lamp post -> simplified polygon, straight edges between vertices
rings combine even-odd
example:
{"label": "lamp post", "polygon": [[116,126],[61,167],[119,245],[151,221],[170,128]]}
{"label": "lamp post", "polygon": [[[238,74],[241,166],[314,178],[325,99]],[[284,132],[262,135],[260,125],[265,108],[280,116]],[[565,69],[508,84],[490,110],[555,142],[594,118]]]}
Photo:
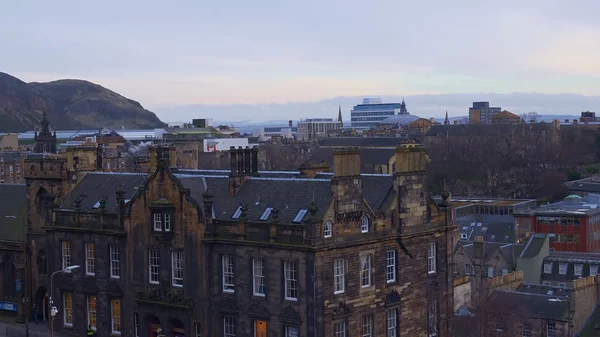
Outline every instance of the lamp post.
{"label": "lamp post", "polygon": [[568,306],[568,313],[567,320],[568,318],[567,335],[570,336],[571,336],[571,303],[569,299],[551,298],[547,300],[550,302],[566,302]]}
{"label": "lamp post", "polygon": [[53,337],[54,319],[55,315],[58,313],[58,309],[54,306],[53,305],[53,278],[56,274],[61,273],[72,273],[72,271],[80,267],[78,266],[80,265],[73,265],[57,271],[51,274],[50,287],[50,296],[49,300],[50,304],[50,312],[51,316],[50,325],[50,333],[51,337]]}

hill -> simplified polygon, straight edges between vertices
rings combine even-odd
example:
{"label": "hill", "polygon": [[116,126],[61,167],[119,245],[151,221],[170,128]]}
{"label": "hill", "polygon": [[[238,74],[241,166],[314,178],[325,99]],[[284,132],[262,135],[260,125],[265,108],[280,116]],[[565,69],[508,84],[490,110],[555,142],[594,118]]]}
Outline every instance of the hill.
{"label": "hill", "polygon": [[56,129],[92,129],[104,127],[109,128],[119,128],[124,127],[130,129],[151,128],[160,127],[165,125],[154,113],[143,108],[138,102],[124,97],[99,85],[85,81],[67,79],[44,83],[26,83],[10,75],[0,72],[0,132],[19,132],[36,129],[40,123],[42,112],[45,106],[51,126]]}

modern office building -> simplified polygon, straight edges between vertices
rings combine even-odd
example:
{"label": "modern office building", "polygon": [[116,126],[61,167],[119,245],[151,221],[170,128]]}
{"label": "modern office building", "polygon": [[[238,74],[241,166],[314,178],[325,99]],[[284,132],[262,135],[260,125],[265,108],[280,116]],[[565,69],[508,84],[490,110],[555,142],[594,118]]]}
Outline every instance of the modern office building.
{"label": "modern office building", "polygon": [[338,120],[334,120],[333,118],[314,118],[310,119],[306,119],[302,120],[297,123],[298,136],[301,141],[307,141],[319,137],[319,135],[326,135],[329,131],[341,129],[342,122]]}
{"label": "modern office building", "polygon": [[351,127],[354,129],[361,130],[375,128],[378,123],[389,117],[402,114],[408,114],[404,100],[400,103],[382,103],[381,98],[364,98],[361,104],[355,106],[351,111]]}
{"label": "modern office building", "polygon": [[490,107],[488,102],[473,102],[473,106],[469,110],[469,124],[492,124],[492,116],[501,112],[501,107]]}

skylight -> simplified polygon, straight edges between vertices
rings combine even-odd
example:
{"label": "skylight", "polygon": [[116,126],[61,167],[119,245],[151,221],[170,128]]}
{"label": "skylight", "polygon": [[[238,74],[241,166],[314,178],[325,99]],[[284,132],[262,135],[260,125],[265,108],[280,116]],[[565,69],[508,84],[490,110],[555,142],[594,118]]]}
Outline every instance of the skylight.
{"label": "skylight", "polygon": [[240,218],[242,212],[241,208],[243,207],[239,206],[232,216],[231,218],[234,219],[239,219],[239,216]]}
{"label": "skylight", "polygon": [[300,209],[296,216],[295,217],[292,222],[295,223],[301,223],[307,212],[307,210],[305,209]]}
{"label": "skylight", "polygon": [[269,217],[271,214],[272,209],[270,206],[268,209],[267,207],[261,216],[259,220],[264,221],[266,221]]}
{"label": "skylight", "polygon": [[100,201],[98,201],[94,204],[93,209],[98,209],[100,206]]}
{"label": "skylight", "polygon": [[131,199],[125,199],[124,203],[127,203],[131,201]]}

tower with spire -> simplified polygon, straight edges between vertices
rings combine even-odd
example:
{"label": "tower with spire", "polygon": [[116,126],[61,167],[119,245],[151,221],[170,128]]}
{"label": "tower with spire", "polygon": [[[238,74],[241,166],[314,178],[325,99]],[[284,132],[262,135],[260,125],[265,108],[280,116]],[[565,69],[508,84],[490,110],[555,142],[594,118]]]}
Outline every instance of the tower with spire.
{"label": "tower with spire", "polygon": [[406,105],[404,98],[403,96],[402,102],[400,108],[400,110],[399,114],[409,114],[407,110]]}
{"label": "tower with spire", "polygon": [[449,119],[448,117],[448,113],[446,109],[446,111],[444,123],[444,125],[450,125]]}
{"label": "tower with spire", "polygon": [[53,133],[51,133],[49,123],[47,117],[46,105],[44,105],[41,124],[41,130],[39,134],[36,130],[35,135],[35,153],[56,153],[56,131]]}
{"label": "tower with spire", "polygon": [[343,122],[342,118],[341,105],[339,105],[338,118],[339,123],[340,121],[340,126],[343,127]]}

